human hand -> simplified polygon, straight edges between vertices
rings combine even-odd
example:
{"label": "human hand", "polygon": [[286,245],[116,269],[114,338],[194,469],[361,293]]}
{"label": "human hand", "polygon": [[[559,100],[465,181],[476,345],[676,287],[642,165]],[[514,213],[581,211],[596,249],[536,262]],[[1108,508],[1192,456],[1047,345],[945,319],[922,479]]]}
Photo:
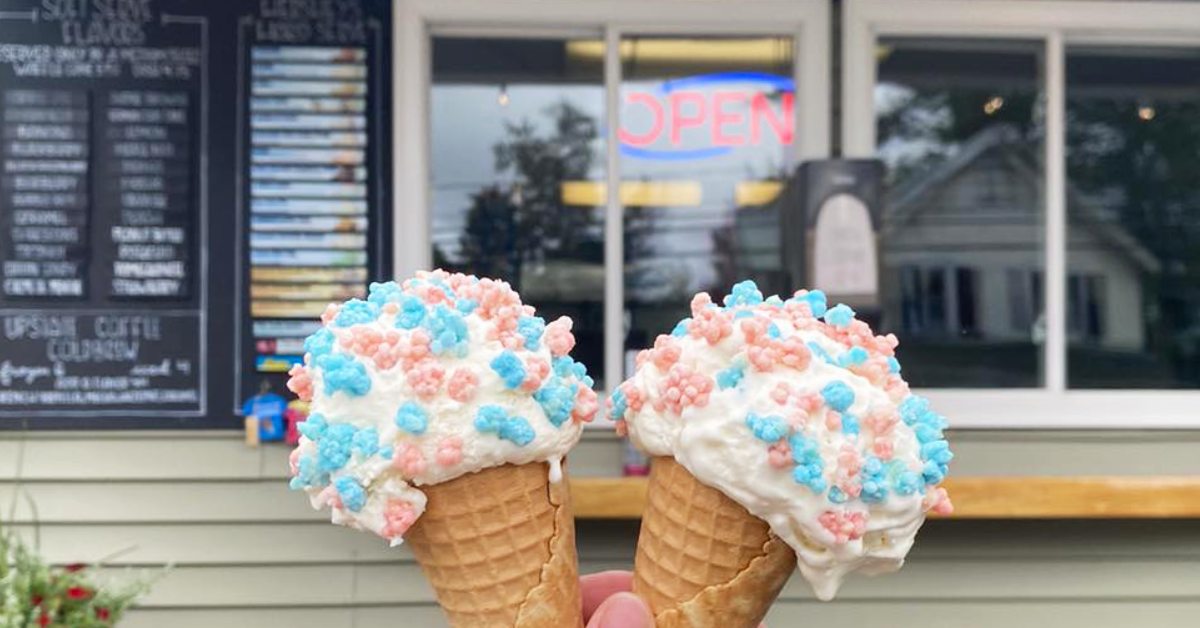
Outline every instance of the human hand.
{"label": "human hand", "polygon": [[654,622],[648,606],[643,600],[631,592],[632,584],[632,572],[612,570],[583,576],[581,580],[581,591],[583,614],[588,628],[653,628]]}

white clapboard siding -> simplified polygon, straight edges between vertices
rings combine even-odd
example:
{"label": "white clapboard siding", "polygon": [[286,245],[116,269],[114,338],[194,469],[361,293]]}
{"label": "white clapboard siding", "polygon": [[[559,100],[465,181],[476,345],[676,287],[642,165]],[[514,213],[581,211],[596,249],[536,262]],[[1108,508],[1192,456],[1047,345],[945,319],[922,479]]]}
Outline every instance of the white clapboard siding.
{"label": "white clapboard siding", "polygon": [[[391,548],[371,535],[330,525],[326,514],[311,510],[303,494],[286,489],[286,447],[275,445],[247,449],[236,432],[0,433],[0,517],[7,519],[15,499],[13,528],[32,543],[36,538],[46,559],[59,564],[108,558],[106,570],[115,574],[174,564],[123,625],[134,628],[211,626],[361,628],[444,626],[427,584],[406,548]],[[1200,521],[1046,522],[929,522],[902,572],[879,578],[851,578],[836,603],[816,603],[801,577],[792,578],[769,618],[772,628],[803,624],[917,626],[1087,625],[1091,628],[1126,626],[1195,626],[1200,597]],[[953,472],[976,475],[1035,474],[1200,474],[1200,433],[1136,433],[994,432],[953,433],[957,454]],[[631,565],[638,523],[584,521],[577,527],[584,572]],[[572,475],[617,475],[622,455],[610,433],[590,431],[569,460]]]}

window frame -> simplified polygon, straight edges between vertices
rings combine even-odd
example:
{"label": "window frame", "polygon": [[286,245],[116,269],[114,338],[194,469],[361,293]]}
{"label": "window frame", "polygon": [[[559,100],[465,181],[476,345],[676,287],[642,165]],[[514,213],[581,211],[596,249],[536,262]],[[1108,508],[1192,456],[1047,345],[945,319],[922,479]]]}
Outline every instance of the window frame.
{"label": "window frame", "polygon": [[621,77],[619,42],[626,35],[760,35],[791,36],[794,40],[793,78],[797,84],[795,162],[830,156],[831,85],[830,58],[830,8],[827,0],[714,0],[707,2],[682,2],[678,0],[560,0],[554,3],[543,0],[395,0],[393,15],[393,207],[394,269],[397,277],[405,277],[432,264],[431,243],[429,100],[431,91],[431,43],[433,35],[519,37],[573,34],[601,35],[606,42],[604,72],[606,131],[605,151],[607,202],[605,208],[604,381],[609,392],[624,379],[624,327],[623,214],[618,192],[621,179],[618,141]]}
{"label": "window frame", "polygon": [[1131,428],[1154,429],[1200,428],[1200,390],[1142,389],[1088,390],[1067,388],[1067,249],[1065,132],[1066,46],[1087,44],[1158,47],[1200,47],[1200,5],[1171,2],[1052,0],[846,0],[843,6],[842,36],[841,113],[842,153],[848,157],[874,157],[876,146],[873,92],[876,81],[876,45],[880,36],[917,36],[967,38],[1018,38],[1042,41],[1044,48],[1043,88],[1046,111],[1044,210],[1043,300],[1046,314],[1046,336],[1043,348],[1044,385],[1040,388],[998,389],[921,389],[957,428]]}

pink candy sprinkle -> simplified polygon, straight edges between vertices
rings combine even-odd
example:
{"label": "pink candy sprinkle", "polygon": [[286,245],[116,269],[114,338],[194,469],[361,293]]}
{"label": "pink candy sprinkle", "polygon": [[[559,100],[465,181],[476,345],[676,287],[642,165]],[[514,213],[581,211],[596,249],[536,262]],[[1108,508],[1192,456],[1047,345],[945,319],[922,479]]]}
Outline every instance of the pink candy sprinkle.
{"label": "pink candy sprinkle", "polygon": [[931,511],[940,515],[949,515],[953,513],[953,507],[946,489],[940,487],[936,487],[926,494],[923,500],[923,506],[926,511]]}
{"label": "pink candy sprinkle", "polygon": [[462,367],[453,372],[447,384],[447,390],[448,394],[452,399],[461,403],[467,403],[474,395],[478,386],[479,379],[476,373],[468,367]]}
{"label": "pink candy sprinkle", "polygon": [[887,461],[893,458],[894,454],[894,442],[889,439],[881,438],[877,437],[871,446],[873,451],[882,461]]}
{"label": "pink candy sprinkle", "polygon": [[792,393],[791,388],[787,382],[780,382],[771,390],[770,395],[773,401],[781,405],[785,405]]}
{"label": "pink candy sprinkle", "polygon": [[793,463],[791,447],[786,440],[781,439],[780,441],[772,445],[768,449],[768,463],[773,467],[779,469],[786,469],[791,467]]}
{"label": "pink candy sprinkle", "polygon": [[832,409],[826,409],[824,416],[824,422],[827,429],[832,432],[836,432],[841,431],[842,421],[841,414]]}
{"label": "pink candy sprinkle", "polygon": [[396,445],[394,449],[393,456],[392,465],[401,471],[404,476],[411,478],[418,476],[426,470],[426,461],[420,449],[411,443],[405,442]]}
{"label": "pink candy sprinkle", "polygon": [[331,485],[326,487],[317,495],[316,499],[318,504],[336,509],[342,508],[342,503],[339,495],[335,487]]}
{"label": "pink candy sprinkle", "polygon": [[306,366],[298,364],[292,367],[289,372],[290,377],[287,383],[288,389],[295,393],[302,400],[308,402],[312,401],[313,393],[313,384],[311,374]]}
{"label": "pink candy sprinkle", "polygon": [[832,534],[837,544],[844,544],[850,541],[862,538],[866,531],[867,516],[865,512],[857,511],[852,512],[831,510],[823,512],[817,519],[824,528]]}
{"label": "pink candy sprinkle", "polygon": [[300,455],[300,448],[295,448],[289,455],[288,462],[290,475],[295,476],[298,472],[298,462]]}
{"label": "pink candy sprinkle", "polygon": [[444,370],[435,360],[426,360],[414,366],[407,374],[407,382],[417,396],[425,400],[431,399],[437,395],[444,377]]}
{"label": "pink candy sprinkle", "polygon": [[765,372],[771,370],[780,359],[780,354],[770,342],[758,345],[751,345],[747,347],[746,352],[747,358],[751,365],[758,371]]}
{"label": "pink candy sprinkle", "polygon": [[628,434],[628,426],[626,420],[619,420],[615,422],[615,432],[618,437],[626,437]]}
{"label": "pink candy sprinkle", "polygon": [[707,340],[709,344],[716,344],[732,333],[732,314],[713,307],[707,307],[713,302],[707,293],[699,293],[693,299],[691,305],[693,319],[688,327],[689,335]]}
{"label": "pink candy sprinkle", "polygon": [[546,359],[532,354],[525,362],[526,377],[521,386],[523,390],[530,392],[536,391],[542,384],[551,371],[550,363]]}
{"label": "pink candy sprinkle", "polygon": [[811,359],[811,353],[809,349],[799,337],[795,336],[791,336],[775,343],[778,349],[780,363],[787,367],[799,370],[806,369]]}
{"label": "pink candy sprinkle", "polygon": [[543,341],[549,349],[553,357],[559,357],[567,355],[575,346],[575,338],[571,332],[573,323],[569,317],[561,317],[546,325],[543,335]]}
{"label": "pink candy sprinkle", "polygon": [[341,309],[340,305],[333,303],[329,303],[321,315],[320,319],[323,324],[327,326],[336,318]]}
{"label": "pink candy sprinkle", "polygon": [[382,536],[390,540],[402,537],[419,517],[413,505],[406,501],[393,499],[388,501],[384,514],[385,524],[380,532]]}
{"label": "pink candy sprinkle", "polygon": [[700,407],[706,406],[714,384],[712,379],[685,365],[677,364],[668,372],[667,377],[660,381],[659,388],[659,395],[656,401],[656,410],[661,411],[663,407],[668,408],[675,414],[681,414],[684,409],[691,406]]}
{"label": "pink candy sprinkle", "polygon": [[595,391],[590,388],[581,385],[578,389],[571,416],[574,421],[579,422],[591,422],[594,418],[599,409],[599,401],[598,396]]}
{"label": "pink candy sprinkle", "polygon": [[810,392],[799,397],[798,404],[801,409],[811,414],[824,405],[823,399],[818,392]]}
{"label": "pink candy sprinkle", "polygon": [[406,339],[402,337],[397,344],[395,349],[398,353],[403,363],[404,369],[410,369],[417,363],[423,360],[431,354],[430,346],[432,340],[426,331],[418,329],[411,333]]}
{"label": "pink candy sprinkle", "polygon": [[650,352],[651,358],[654,363],[659,369],[664,371],[670,368],[680,357],[682,350],[678,342],[670,336],[666,335],[659,335],[656,340],[653,350]]}
{"label": "pink candy sprinkle", "polygon": [[438,464],[445,467],[456,465],[462,460],[462,442],[460,438],[456,437],[449,437],[438,443],[435,459]]}
{"label": "pink candy sprinkle", "polygon": [[621,387],[626,397],[627,408],[634,412],[639,412],[645,404],[645,397],[641,389],[630,383],[626,383]]}

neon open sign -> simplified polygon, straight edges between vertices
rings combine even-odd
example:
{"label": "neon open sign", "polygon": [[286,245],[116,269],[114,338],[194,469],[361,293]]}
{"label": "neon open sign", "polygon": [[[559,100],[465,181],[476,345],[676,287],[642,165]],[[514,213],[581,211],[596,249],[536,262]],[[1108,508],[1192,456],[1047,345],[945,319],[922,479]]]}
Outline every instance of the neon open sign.
{"label": "neon open sign", "polygon": [[[730,153],[738,147],[759,145],[768,134],[784,145],[792,144],[794,134],[794,82],[789,78],[758,72],[725,72],[668,80],[654,91],[630,91],[624,95],[625,115],[618,133],[621,153],[634,158],[661,160],[692,160],[714,157]],[[630,118],[638,118],[635,128],[629,128]],[[648,126],[642,119],[649,118]]]}

